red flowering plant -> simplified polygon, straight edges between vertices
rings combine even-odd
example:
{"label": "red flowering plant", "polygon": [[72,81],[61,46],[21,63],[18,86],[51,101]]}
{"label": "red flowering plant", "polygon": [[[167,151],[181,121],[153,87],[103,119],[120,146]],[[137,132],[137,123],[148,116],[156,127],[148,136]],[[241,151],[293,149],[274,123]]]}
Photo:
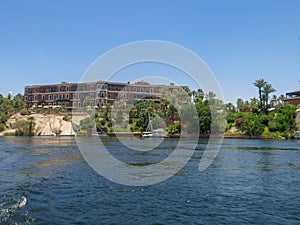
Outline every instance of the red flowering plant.
{"label": "red flowering plant", "polygon": [[235,121],[237,127],[238,127],[242,124],[240,123],[246,119],[242,117],[241,117],[239,119],[238,117]]}

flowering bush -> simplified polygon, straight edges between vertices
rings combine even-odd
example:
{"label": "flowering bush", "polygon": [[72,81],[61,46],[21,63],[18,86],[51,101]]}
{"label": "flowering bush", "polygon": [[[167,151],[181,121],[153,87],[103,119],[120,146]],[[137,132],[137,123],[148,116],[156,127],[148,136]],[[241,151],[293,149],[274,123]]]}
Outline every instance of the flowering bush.
{"label": "flowering bush", "polygon": [[235,121],[237,127],[238,127],[242,124],[240,123],[246,119],[241,117],[239,117],[241,118],[237,118]]}

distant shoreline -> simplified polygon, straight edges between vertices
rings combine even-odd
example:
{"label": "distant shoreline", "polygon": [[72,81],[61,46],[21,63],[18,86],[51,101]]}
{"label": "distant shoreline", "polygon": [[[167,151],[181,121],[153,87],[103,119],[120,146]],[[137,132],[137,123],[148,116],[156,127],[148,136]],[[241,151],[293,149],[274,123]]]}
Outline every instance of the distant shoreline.
{"label": "distant shoreline", "polygon": [[[277,140],[272,136],[253,136],[243,135],[231,134],[227,134],[221,135],[223,134],[217,135],[203,134],[199,134],[198,138],[216,138],[235,139],[260,139],[273,140]],[[110,137],[132,137],[132,136],[136,137],[140,137],[142,136],[142,132],[117,132],[112,133],[107,133],[107,136]],[[178,134],[173,134],[175,135],[170,135],[166,138],[193,138],[193,136],[182,136]],[[39,136],[33,136],[36,137],[71,137],[73,136],[65,135],[58,136],[48,135],[43,135]],[[18,136],[6,136],[2,134],[0,134],[0,137],[20,137]],[[84,137],[90,137],[92,136],[86,135],[79,135],[77,136]]]}

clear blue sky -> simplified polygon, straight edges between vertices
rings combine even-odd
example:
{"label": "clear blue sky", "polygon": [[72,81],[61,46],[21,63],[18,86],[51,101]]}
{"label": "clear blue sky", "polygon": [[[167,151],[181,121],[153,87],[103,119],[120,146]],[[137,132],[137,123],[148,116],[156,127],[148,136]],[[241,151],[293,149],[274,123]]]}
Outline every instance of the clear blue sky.
{"label": "clear blue sky", "polygon": [[[161,40],[173,42],[186,47],[198,54],[210,67],[220,83],[227,101],[235,102],[238,97],[248,99],[257,95],[257,90],[252,84],[255,79],[263,78],[271,83],[277,90],[277,95],[300,88],[300,1],[252,0],[220,1],[203,0],[187,1],[168,0],[148,1],[117,1],[113,0],[105,1],[38,0],[32,1],[0,0],[0,93],[5,94],[11,89],[14,93],[23,92],[24,85],[55,83],[63,81],[79,82],[86,68],[98,57],[109,50],[125,43],[142,40]],[[134,78],[126,77],[124,81]],[[180,85],[187,85],[183,81]]]}

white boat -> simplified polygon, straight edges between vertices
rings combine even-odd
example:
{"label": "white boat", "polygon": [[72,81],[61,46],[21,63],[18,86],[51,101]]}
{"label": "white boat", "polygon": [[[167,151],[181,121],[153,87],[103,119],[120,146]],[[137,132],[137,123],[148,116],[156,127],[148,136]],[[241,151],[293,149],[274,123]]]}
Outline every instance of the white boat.
{"label": "white boat", "polygon": [[161,138],[168,137],[166,134],[165,130],[162,128],[153,129],[153,125],[151,119],[150,121],[150,117],[149,116],[149,121],[146,131],[142,133],[142,137],[145,138],[153,137],[157,138]]}
{"label": "white boat", "polygon": [[91,136],[96,137],[104,137],[108,136],[101,128],[97,128],[100,130],[100,132],[97,131],[97,129],[96,125],[95,124],[92,130],[91,135]]}

